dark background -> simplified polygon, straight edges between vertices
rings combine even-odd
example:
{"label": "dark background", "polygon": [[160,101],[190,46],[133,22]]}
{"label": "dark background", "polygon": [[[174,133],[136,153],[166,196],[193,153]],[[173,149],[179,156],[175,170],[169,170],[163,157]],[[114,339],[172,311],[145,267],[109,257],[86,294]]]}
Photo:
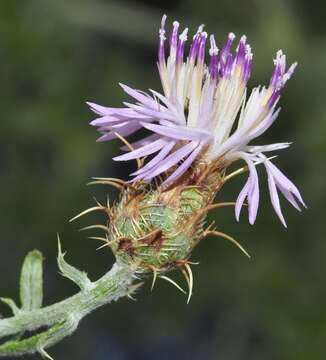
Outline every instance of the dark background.
{"label": "dark background", "polygon": [[[1,111],[0,132],[0,295],[17,299],[20,264],[27,251],[37,247],[45,256],[45,304],[53,303],[74,293],[77,289],[58,274],[56,263],[56,232],[60,233],[68,262],[88,271],[91,279],[96,279],[111,267],[114,257],[106,250],[96,251],[97,242],[87,239],[88,234],[77,232],[78,228],[103,220],[98,216],[90,216],[72,224],[67,223],[70,217],[93,204],[92,196],[105,200],[106,189],[84,186],[91,176],[113,176],[126,178],[132,166],[112,162],[111,157],[119,152],[117,142],[96,144],[97,133],[87,123],[93,116],[85,105],[86,99],[116,107],[127,98],[118,87],[119,81],[144,90],[148,88],[160,89],[156,65],[157,32],[161,16],[166,12],[169,16],[169,25],[174,18],[194,31],[199,24],[206,23],[208,32],[215,33],[220,45],[229,31],[247,34],[254,51],[254,67],[250,86],[268,82],[272,69],[272,59],[277,49],[282,48],[288,56],[289,62],[299,61],[298,69],[284,91],[281,103],[283,109],[276,123],[261,142],[294,141],[293,147],[281,153],[277,163],[300,188],[309,208],[302,215],[282,201],[289,227],[285,231],[272,210],[263,173],[261,205],[256,225],[251,227],[244,216],[238,225],[231,209],[220,210],[211,216],[223,230],[235,236],[252,254],[250,261],[226,241],[208,238],[194,251],[193,260],[201,263],[194,269],[195,282],[194,295],[188,306],[184,296],[168,284],[160,280],[152,294],[147,283],[133,302],[125,299],[99,310],[81,323],[78,332],[49,351],[55,359],[102,360],[153,359],[290,360],[325,359],[326,348],[325,223],[326,77],[326,28],[324,24],[325,5],[323,1],[286,0],[233,0],[126,1],[46,0],[12,1],[2,0],[0,4],[0,107]],[[237,179],[223,190],[220,199],[234,200],[244,183],[244,177]],[[8,310],[1,305],[0,312],[9,316]],[[110,195],[113,200],[117,196],[113,190]]]}

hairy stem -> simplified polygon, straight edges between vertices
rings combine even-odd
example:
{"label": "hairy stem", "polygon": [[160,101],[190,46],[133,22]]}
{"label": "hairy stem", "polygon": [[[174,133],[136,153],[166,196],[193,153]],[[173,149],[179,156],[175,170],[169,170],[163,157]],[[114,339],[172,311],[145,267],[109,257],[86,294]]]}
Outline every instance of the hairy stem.
{"label": "hairy stem", "polygon": [[0,346],[0,356],[19,355],[37,352],[45,353],[44,349],[58,342],[65,337],[71,334],[77,327],[80,320],[94,310],[103,305],[116,300],[129,294],[131,290],[131,285],[134,280],[134,269],[127,265],[116,262],[110,271],[101,278],[95,282],[91,282],[88,286],[75,295],[67,299],[57,303],[43,308],[30,311],[20,311],[14,316],[10,318],[0,320],[0,338],[35,330],[42,328],[41,333],[21,339],[9,340]]}

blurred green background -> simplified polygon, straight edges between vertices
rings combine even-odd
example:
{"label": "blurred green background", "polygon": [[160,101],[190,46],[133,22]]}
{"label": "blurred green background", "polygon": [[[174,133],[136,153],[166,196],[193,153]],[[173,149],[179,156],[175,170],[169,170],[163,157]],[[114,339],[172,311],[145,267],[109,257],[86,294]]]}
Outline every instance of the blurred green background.
{"label": "blurred green background", "polygon": [[[196,250],[192,257],[201,263],[194,268],[195,283],[194,296],[188,306],[183,295],[167,283],[159,282],[151,294],[147,283],[137,297],[137,301],[123,300],[99,310],[83,322],[76,334],[49,351],[57,359],[102,360],[153,359],[290,360],[325,359],[326,347],[325,267],[326,263],[325,221],[326,81],[326,48],[325,3],[317,0],[246,0],[202,0],[132,1],[40,0],[16,1],[2,0],[0,4],[0,76],[1,82],[0,175],[1,206],[0,221],[0,295],[17,298],[20,264],[26,252],[36,247],[45,255],[45,302],[49,304],[74,293],[77,289],[58,274],[56,263],[56,232],[60,233],[68,262],[88,271],[92,279],[99,277],[112,265],[113,257],[106,249],[96,251],[97,243],[87,238],[88,234],[77,232],[78,228],[104,220],[99,216],[90,216],[72,224],[67,223],[69,218],[93,204],[93,196],[105,200],[107,189],[86,187],[85,183],[93,176],[112,176],[126,178],[133,166],[111,162],[111,157],[119,152],[117,142],[96,144],[97,133],[87,124],[93,117],[85,104],[86,100],[117,107],[126,97],[117,85],[120,81],[141,89],[160,89],[156,65],[157,30],[162,14],[167,12],[170,22],[175,19],[195,30],[198,24],[205,23],[208,31],[215,33],[220,45],[229,31],[247,34],[254,51],[254,67],[250,86],[268,82],[272,69],[272,59],[277,49],[282,48],[288,56],[289,62],[298,61],[299,65],[295,75],[288,84],[281,100],[282,111],[278,120],[261,142],[294,141],[294,146],[282,152],[276,162],[300,188],[309,208],[301,215],[283,201],[283,208],[289,225],[287,231],[282,227],[271,207],[263,172],[261,205],[256,226],[250,226],[245,217],[237,224],[231,209],[220,210],[210,216],[225,231],[236,237],[253,255],[250,261],[224,240],[207,239]],[[245,180],[244,176],[223,189],[220,199],[234,200]],[[1,305],[0,312],[8,316],[8,310]],[[113,190],[109,195],[113,200],[117,195]]]}

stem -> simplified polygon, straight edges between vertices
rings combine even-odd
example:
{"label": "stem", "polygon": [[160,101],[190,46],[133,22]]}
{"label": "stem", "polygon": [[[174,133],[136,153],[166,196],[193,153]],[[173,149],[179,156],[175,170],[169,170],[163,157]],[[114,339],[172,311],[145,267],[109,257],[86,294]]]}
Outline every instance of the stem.
{"label": "stem", "polygon": [[128,265],[116,262],[110,271],[97,281],[89,284],[90,286],[71,297],[55,304],[39,309],[26,312],[21,311],[11,318],[0,320],[0,338],[11,335],[20,334],[26,331],[31,331],[46,327],[41,333],[21,340],[8,341],[0,346],[0,356],[16,355],[20,355],[28,353],[40,352],[46,354],[44,349],[56,343],[76,330],[78,324],[81,319],[102,305],[109,303],[127,295],[131,293],[131,285],[134,279],[134,274],[135,270]]}

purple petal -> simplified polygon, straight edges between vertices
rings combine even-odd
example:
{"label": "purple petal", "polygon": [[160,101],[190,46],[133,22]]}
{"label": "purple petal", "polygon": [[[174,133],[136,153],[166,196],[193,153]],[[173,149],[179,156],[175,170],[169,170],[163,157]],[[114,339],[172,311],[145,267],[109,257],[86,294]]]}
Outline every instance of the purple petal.
{"label": "purple petal", "polygon": [[127,103],[129,102],[124,102],[125,105],[139,113],[151,117],[156,118],[156,120],[160,120],[163,119],[173,121],[175,121],[175,116],[162,105],[159,105],[160,109],[159,111],[157,110],[149,109],[139,105],[133,104]]}
{"label": "purple petal", "polygon": [[201,145],[200,145],[196,148],[180,166],[174,171],[172,175],[171,175],[164,181],[162,185],[164,185],[172,182],[184,174],[189,168],[195,160],[199,154],[203,147],[202,143]]}
{"label": "purple petal", "polygon": [[278,108],[273,114],[272,109],[269,113],[261,123],[256,127],[253,130],[249,135],[249,141],[254,139],[255,138],[256,138],[268,130],[269,127],[274,123],[278,116],[281,109],[282,108]]}
{"label": "purple petal", "polygon": [[159,153],[144,166],[138,170],[132,173],[131,175],[139,175],[147,172],[151,169],[153,168],[167,156],[173,148],[175,146],[176,142],[174,141],[170,141],[167,145],[162,148]]}
{"label": "purple petal", "polygon": [[255,222],[257,215],[259,203],[259,184],[257,172],[254,164],[250,161],[249,160],[248,165],[250,170],[251,184],[248,194],[249,217],[249,221],[251,225]]}
{"label": "purple petal", "polygon": [[269,170],[267,170],[268,178],[268,184],[270,195],[271,201],[274,209],[279,218],[285,227],[287,227],[286,223],[281,210],[279,198],[277,191],[277,190],[273,175],[272,174]]}
{"label": "purple petal", "polygon": [[153,124],[143,123],[141,121],[141,125],[145,128],[152,131],[165,136],[172,138],[181,140],[185,140],[198,141],[202,139],[206,141],[209,136],[209,135],[205,130],[205,132],[198,129],[192,129],[184,127],[171,127]]}
{"label": "purple petal", "polygon": [[[160,138],[161,136],[157,134],[152,134],[138,141],[131,143],[133,149],[136,149],[143,146],[148,144]],[[126,151],[130,151],[129,147],[127,145],[123,145],[125,146],[120,147],[121,150]]]}
{"label": "purple petal", "polygon": [[140,91],[132,89],[132,88],[124,84],[120,83],[119,84],[126,93],[137,100],[144,105],[149,107],[152,108],[156,108],[157,106],[157,102],[150,97],[149,95],[145,95],[140,92]]}
{"label": "purple petal", "polygon": [[239,195],[236,202],[235,211],[236,220],[239,221],[240,212],[244,202],[245,198],[247,198],[248,202],[249,223],[252,225],[255,222],[258,210],[259,200],[259,185],[257,172],[255,166],[252,161],[248,155],[241,154],[241,156],[246,162],[249,168],[249,176],[247,181]]}
{"label": "purple petal", "polygon": [[127,108],[112,108],[112,115],[115,116],[119,116],[125,118],[141,118],[144,116],[142,115],[130,108],[126,107]]}
{"label": "purple petal", "polygon": [[147,174],[144,177],[145,180],[149,180],[158,175],[164,172],[170,168],[175,165],[180,161],[187,156],[198,146],[198,142],[190,142],[177,150],[168,156],[162,163],[157,166]]}
{"label": "purple petal", "polygon": [[92,102],[86,102],[86,103],[90,108],[92,111],[100,115],[111,115],[112,113],[112,108],[108,107],[105,107]]}
{"label": "purple petal", "polygon": [[139,114],[135,112],[132,116],[128,117],[118,115],[114,115],[110,116],[108,115],[98,118],[95,119],[90,122],[90,125],[98,127],[101,126],[108,126],[130,121],[140,121],[138,120],[147,121],[153,121],[153,119],[144,115]]}
{"label": "purple petal", "polygon": [[133,133],[141,128],[142,127],[138,122],[136,123],[130,123],[118,124],[122,126],[115,125],[110,128],[110,132],[104,135],[97,139],[97,142],[101,142],[111,140],[117,137],[114,133],[118,133],[120,135],[125,137]]}
{"label": "purple petal", "polygon": [[104,134],[97,139],[96,142],[101,142],[108,141],[114,139],[118,138],[117,137],[114,133],[106,133],[108,134]]}
{"label": "purple petal", "polygon": [[278,188],[286,199],[295,209],[301,212],[301,209],[293,195],[290,191],[284,188],[279,186]]}
{"label": "purple petal", "polygon": [[95,119],[90,122],[90,125],[95,126],[100,126],[113,124],[118,123],[122,121],[124,121],[119,118],[110,116],[103,116],[103,117]]}
{"label": "purple petal", "polygon": [[87,102],[87,103],[92,111],[102,116],[94,120],[89,124],[96,126],[106,122],[109,123],[117,121],[121,121],[131,119],[135,119],[150,120],[149,116],[139,113],[134,110],[127,107],[125,108],[118,108],[106,107],[93,103]]}
{"label": "purple petal", "polygon": [[153,90],[150,90],[153,94],[155,96],[162,101],[162,102],[170,111],[175,116],[174,120],[177,120],[178,123],[186,124],[186,118],[185,120],[184,110],[182,106],[178,106],[178,104],[175,105],[169,100],[164,96],[157,92]]}
{"label": "purple petal", "polygon": [[237,200],[236,199],[235,212],[235,216],[237,221],[239,221],[241,210],[245,200],[248,194],[249,189],[250,185],[250,181],[248,177],[247,181],[239,194]]}
{"label": "purple petal", "polygon": [[126,161],[142,157],[149,155],[158,151],[167,144],[168,141],[164,139],[159,139],[155,141],[137,149],[133,151],[131,151],[127,153],[113,158],[113,160],[118,161]]}
{"label": "purple petal", "polygon": [[267,167],[275,179],[276,182],[278,186],[288,190],[289,191],[297,198],[304,207],[306,207],[306,205],[304,202],[298,189],[294,184],[294,183],[287,178],[274,164],[267,160],[266,165]]}

